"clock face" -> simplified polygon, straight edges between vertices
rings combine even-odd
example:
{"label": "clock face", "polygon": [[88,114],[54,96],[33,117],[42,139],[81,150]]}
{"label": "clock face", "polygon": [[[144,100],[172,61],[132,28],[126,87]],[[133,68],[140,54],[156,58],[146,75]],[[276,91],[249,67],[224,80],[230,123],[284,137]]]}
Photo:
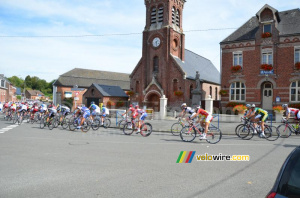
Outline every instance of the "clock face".
{"label": "clock face", "polygon": [[157,36],[156,38],[154,38],[152,43],[153,45],[153,47],[158,47],[159,46],[161,41],[160,40]]}

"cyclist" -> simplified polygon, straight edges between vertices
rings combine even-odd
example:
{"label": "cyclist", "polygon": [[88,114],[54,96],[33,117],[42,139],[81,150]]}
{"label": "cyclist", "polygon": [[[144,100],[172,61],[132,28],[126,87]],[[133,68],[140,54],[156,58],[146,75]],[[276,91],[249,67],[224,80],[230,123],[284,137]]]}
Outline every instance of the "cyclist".
{"label": "cyclist", "polygon": [[96,105],[94,101],[92,101],[90,107],[89,108],[91,111],[91,116],[90,116],[92,120],[93,120],[95,116],[100,115],[100,107],[97,105]]}
{"label": "cyclist", "polygon": [[[260,108],[256,108],[255,104],[252,104],[251,108],[252,110],[252,112],[250,116],[255,118],[252,120],[257,121],[261,121],[260,125],[262,130],[261,136],[264,137],[265,137],[264,130],[264,125],[265,121],[268,117],[268,112],[265,110]],[[255,126],[256,129],[256,124],[254,124]]]}
{"label": "cyclist", "polygon": [[105,117],[109,115],[109,110],[106,106],[105,108],[105,105],[103,105],[102,108],[101,122],[101,125],[103,125],[104,120],[104,116]]}
{"label": "cyclist", "polygon": [[141,121],[144,121],[146,118],[147,117],[147,113],[144,111],[146,110],[140,109],[138,105],[136,105],[135,108],[138,117],[137,132],[138,133],[140,133]]}
{"label": "cyclist", "polygon": [[195,111],[190,107],[189,106],[188,108],[186,103],[183,103],[181,106],[182,111],[179,115],[181,114],[182,116],[181,115],[182,119],[186,114],[187,113],[191,114],[189,115],[189,119],[192,119],[192,117],[197,117],[194,115],[196,115]]}
{"label": "cyclist", "polygon": [[198,138],[201,140],[202,140],[206,139],[206,135],[208,131],[208,128],[210,123],[213,119],[213,116],[207,111],[203,109],[198,106],[196,109],[196,113],[189,119],[193,119],[198,116],[198,121],[196,122],[200,122],[201,126],[205,127],[204,128],[204,133]]}
{"label": "cyclist", "polygon": [[128,116],[131,117],[132,117],[133,113],[134,115],[135,109],[132,104],[130,104],[129,109],[125,111],[126,112],[122,114],[122,116],[126,115],[128,112]]}
{"label": "cyclist", "polygon": [[47,110],[47,105],[43,103],[43,105],[42,103],[40,107],[40,111],[43,115]]}
{"label": "cyclist", "polygon": [[80,125],[76,128],[79,129],[80,129],[83,124],[85,120],[86,119],[90,116],[90,112],[89,108],[88,108],[84,106],[85,107],[81,107],[81,111],[80,109],[82,116],[81,122]]}
{"label": "cyclist", "polygon": [[34,103],[30,111],[31,111],[31,118],[33,119],[34,118],[34,114],[39,111],[39,109],[37,103]]}
{"label": "cyclist", "polygon": [[48,109],[49,113],[49,116],[47,118],[47,122],[49,122],[49,119],[54,117],[56,115],[57,111],[56,106],[52,106],[54,105],[50,106]]}
{"label": "cyclist", "polygon": [[283,104],[282,106],[283,108],[286,112],[286,120],[287,120],[291,117],[291,113],[294,117],[295,115],[295,121],[296,121],[298,122],[300,118],[300,113],[299,109],[293,108],[289,108],[287,104]]}

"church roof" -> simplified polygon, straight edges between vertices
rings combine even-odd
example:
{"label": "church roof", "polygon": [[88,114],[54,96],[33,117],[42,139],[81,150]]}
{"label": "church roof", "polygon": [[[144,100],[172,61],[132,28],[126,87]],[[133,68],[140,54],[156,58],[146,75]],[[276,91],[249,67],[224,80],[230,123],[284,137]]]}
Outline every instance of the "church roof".
{"label": "church roof", "polygon": [[216,84],[220,84],[220,73],[210,60],[207,59],[189,50],[185,49],[185,61],[183,61],[179,58],[175,56],[171,55],[175,60],[177,63],[186,74],[186,78],[195,80],[196,71],[199,71],[201,81],[208,82]]}

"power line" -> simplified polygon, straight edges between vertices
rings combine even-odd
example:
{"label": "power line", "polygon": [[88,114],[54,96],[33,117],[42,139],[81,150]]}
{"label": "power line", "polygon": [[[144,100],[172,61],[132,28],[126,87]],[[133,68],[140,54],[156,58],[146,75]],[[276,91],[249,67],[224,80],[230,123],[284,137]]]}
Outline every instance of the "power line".
{"label": "power line", "polygon": [[[0,35],[0,38],[71,38],[90,37],[98,37],[117,36],[121,36],[136,35],[140,35],[143,33],[113,33],[109,34],[102,34],[78,35],[46,35],[42,36],[36,35]],[[238,29],[236,28],[220,28],[216,29],[210,29],[188,30],[183,32],[196,32],[213,31],[219,31],[223,30]]]}

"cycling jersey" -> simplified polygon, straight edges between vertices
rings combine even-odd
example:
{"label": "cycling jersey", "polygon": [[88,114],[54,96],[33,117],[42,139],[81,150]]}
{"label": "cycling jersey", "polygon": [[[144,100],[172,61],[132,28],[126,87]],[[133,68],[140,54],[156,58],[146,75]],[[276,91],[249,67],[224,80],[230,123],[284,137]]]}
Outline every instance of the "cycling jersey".
{"label": "cycling jersey", "polygon": [[186,113],[192,114],[195,113],[193,109],[191,107],[187,107],[184,109]]}
{"label": "cycling jersey", "polygon": [[268,112],[260,108],[255,108],[254,113],[255,111],[256,116],[255,119],[261,119],[259,120],[264,122],[268,117]]}
{"label": "cycling jersey", "polygon": [[90,112],[89,108],[85,107],[83,107],[82,106],[81,111],[83,114],[83,116],[85,119],[89,117],[90,116]]}
{"label": "cycling jersey", "polygon": [[199,109],[197,113],[199,114],[199,119],[202,121],[209,123],[213,120],[213,118],[211,114],[203,109]]}
{"label": "cycling jersey", "polygon": [[287,108],[286,113],[286,115],[291,114],[296,117],[294,118],[296,119],[300,119],[300,113],[299,109],[293,108]]}

